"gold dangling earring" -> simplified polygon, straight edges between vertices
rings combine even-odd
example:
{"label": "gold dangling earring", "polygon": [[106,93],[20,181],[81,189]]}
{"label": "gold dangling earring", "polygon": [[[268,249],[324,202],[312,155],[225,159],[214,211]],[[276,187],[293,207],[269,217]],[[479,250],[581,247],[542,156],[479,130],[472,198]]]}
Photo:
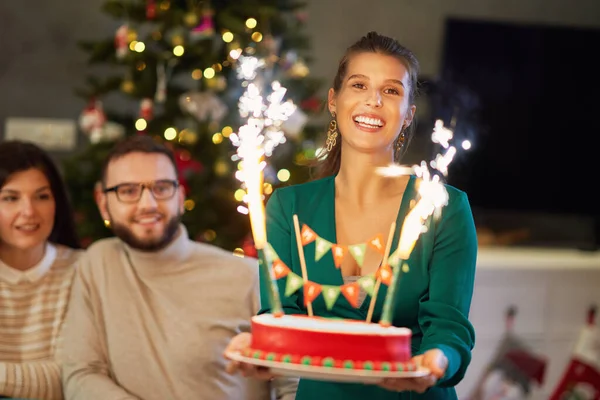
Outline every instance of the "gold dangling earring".
{"label": "gold dangling earring", "polygon": [[110,220],[106,219],[104,219],[104,225],[106,228],[110,228],[111,227],[111,223]]}
{"label": "gold dangling earring", "polygon": [[406,137],[405,133],[406,129],[404,129],[399,135],[395,142],[394,147],[394,158],[397,163],[399,160],[400,152],[405,143]]}
{"label": "gold dangling earring", "polygon": [[335,113],[332,113],[332,119],[329,125],[326,143],[327,150],[329,153],[336,144],[336,140],[338,135],[337,124],[335,117]]}
{"label": "gold dangling earring", "polygon": [[404,145],[406,138],[405,133],[406,129],[404,129],[400,134],[396,142],[396,150],[399,151]]}

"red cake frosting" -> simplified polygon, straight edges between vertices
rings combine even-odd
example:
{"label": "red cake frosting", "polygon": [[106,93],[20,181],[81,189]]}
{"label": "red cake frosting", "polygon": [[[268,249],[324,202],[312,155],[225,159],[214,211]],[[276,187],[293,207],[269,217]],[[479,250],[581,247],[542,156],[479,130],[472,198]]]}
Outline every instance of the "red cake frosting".
{"label": "red cake frosting", "polygon": [[273,361],[295,363],[315,366],[390,371],[413,371],[417,368],[411,361],[411,331],[405,328],[383,327],[377,324],[368,324],[363,321],[329,319],[294,315],[285,315],[281,317],[266,314],[252,317],[252,339],[251,348],[246,351],[246,356]]}

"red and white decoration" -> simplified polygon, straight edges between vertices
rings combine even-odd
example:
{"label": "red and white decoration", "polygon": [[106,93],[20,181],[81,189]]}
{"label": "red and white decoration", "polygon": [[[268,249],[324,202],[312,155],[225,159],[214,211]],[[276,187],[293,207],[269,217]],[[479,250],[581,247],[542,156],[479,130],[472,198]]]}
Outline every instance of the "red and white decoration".
{"label": "red and white decoration", "polygon": [[549,400],[600,400],[600,330],[595,324],[596,307],[592,307],[589,311],[587,324],[581,331],[579,338],[573,351],[572,358],[561,380]]}
{"label": "red and white decoration", "polygon": [[153,100],[149,98],[145,98],[141,101],[140,106],[140,108],[139,117],[147,121],[151,120],[154,116],[153,108],[154,104]]}
{"label": "red and white decoration", "polygon": [[117,29],[114,40],[114,44],[116,53],[116,57],[121,60],[127,56],[129,50],[128,35],[128,25],[124,24]]}
{"label": "red and white decoration", "polygon": [[101,101],[93,98],[82,112],[79,119],[79,125],[84,134],[88,136],[92,142],[97,141],[102,135],[103,128],[106,122],[106,118]]}

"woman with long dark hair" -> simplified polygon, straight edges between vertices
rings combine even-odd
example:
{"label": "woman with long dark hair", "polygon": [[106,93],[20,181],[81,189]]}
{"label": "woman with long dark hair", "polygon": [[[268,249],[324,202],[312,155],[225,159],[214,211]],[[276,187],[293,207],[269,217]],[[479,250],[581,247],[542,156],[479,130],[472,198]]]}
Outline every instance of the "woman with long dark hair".
{"label": "woman with long dark hair", "polygon": [[73,213],[63,180],[55,164],[47,153],[34,144],[20,141],[0,142],[0,397],[48,399],[62,399],[60,369],[55,352],[60,331],[68,303],[75,264],[81,252],[76,232]]}
{"label": "woman with long dark hair", "polygon": [[[292,215],[296,216],[325,241],[342,247],[365,242],[379,234],[386,234],[394,221],[396,228],[390,254],[396,251],[401,227],[418,194],[418,179],[414,176],[391,178],[378,174],[377,169],[400,161],[411,138],[416,107],[418,63],[413,53],[392,38],[370,32],[348,48],[341,60],[327,101],[331,118],[326,144],[319,166],[319,180],[276,190],[267,203],[267,238],[283,263],[298,275],[302,275]],[[457,399],[454,387],[461,381],[469,364],[474,343],[474,330],[468,318],[474,282],[477,247],[475,226],[466,193],[446,185],[449,200],[438,219],[427,221],[427,231],[420,236],[409,256],[410,271],[397,282],[394,314],[390,316],[392,325],[412,329],[413,361],[431,371],[424,377],[384,379],[379,386],[300,379],[296,399],[305,400],[319,398],[352,400]],[[382,253],[366,251],[359,261],[351,256],[335,260],[331,251],[320,258],[306,257],[306,270],[317,284],[338,286],[355,284],[362,277],[375,274],[384,260]],[[340,295],[330,308],[322,297],[311,303],[315,316],[365,321],[369,311],[368,293],[362,288],[357,300],[352,302]],[[285,314],[306,314],[303,292],[299,291],[281,298]],[[381,285],[372,316],[372,322],[380,322],[387,288]],[[240,368],[248,375],[270,379],[270,374],[246,364],[232,363],[231,370]],[[251,338],[250,334],[242,333],[232,341],[229,349],[233,351],[248,348]],[[269,313],[268,276],[261,276],[262,313]],[[281,293],[286,293],[285,278],[277,281]]]}

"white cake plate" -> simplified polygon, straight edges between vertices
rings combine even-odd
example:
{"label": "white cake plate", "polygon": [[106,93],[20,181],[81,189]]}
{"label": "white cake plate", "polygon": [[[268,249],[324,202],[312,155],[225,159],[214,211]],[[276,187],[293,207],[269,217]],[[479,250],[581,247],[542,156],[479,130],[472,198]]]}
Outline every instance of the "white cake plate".
{"label": "white cake plate", "polygon": [[425,376],[429,374],[429,369],[419,366],[416,371],[386,371],[364,370],[354,370],[350,369],[316,366],[310,366],[298,364],[263,360],[244,356],[238,352],[227,352],[226,357],[232,360],[263,367],[269,368],[271,373],[275,375],[291,376],[316,380],[342,382],[349,382],[371,384],[375,384],[379,383],[386,378],[412,378]]}

